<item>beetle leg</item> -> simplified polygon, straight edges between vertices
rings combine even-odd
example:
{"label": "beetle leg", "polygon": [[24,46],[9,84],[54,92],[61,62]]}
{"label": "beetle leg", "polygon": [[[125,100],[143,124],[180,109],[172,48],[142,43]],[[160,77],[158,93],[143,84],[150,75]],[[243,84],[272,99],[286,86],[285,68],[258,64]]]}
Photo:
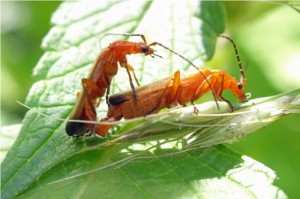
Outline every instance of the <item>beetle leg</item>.
{"label": "beetle leg", "polygon": [[[172,101],[176,96],[178,89],[178,88],[180,84],[180,71],[176,71],[169,79],[166,84],[165,89],[164,87],[163,91],[158,99],[159,99],[156,104],[154,108],[149,112],[146,114],[150,114],[156,111],[159,107],[161,103],[163,98],[168,99]],[[169,86],[170,88],[170,96],[165,96],[167,90]],[[172,80],[172,84],[171,82]]]}

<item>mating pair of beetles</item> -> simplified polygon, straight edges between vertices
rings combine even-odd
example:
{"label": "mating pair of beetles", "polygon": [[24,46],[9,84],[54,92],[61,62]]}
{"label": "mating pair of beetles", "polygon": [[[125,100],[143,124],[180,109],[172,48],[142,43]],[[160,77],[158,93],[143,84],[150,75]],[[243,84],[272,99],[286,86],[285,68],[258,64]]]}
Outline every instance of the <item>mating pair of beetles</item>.
{"label": "mating pair of beetles", "polygon": [[[88,77],[82,79],[82,89],[78,96],[77,102],[70,116],[66,126],[66,131],[69,136],[78,137],[95,133],[105,138],[108,131],[114,125],[101,124],[101,122],[112,122],[121,120],[122,118],[129,119],[153,114],[164,108],[169,108],[179,104],[184,106],[189,102],[194,105],[194,101],[198,99],[204,94],[211,91],[218,107],[217,100],[226,102],[229,106],[229,110],[233,112],[233,107],[229,101],[223,98],[222,94],[224,90],[230,90],[236,98],[243,102],[247,100],[244,88],[247,80],[238,53],[236,46],[233,40],[226,36],[219,36],[227,39],[233,44],[241,74],[241,80],[238,81],[223,70],[200,70],[190,61],[180,54],[160,43],[156,42],[148,44],[144,35],[138,34],[108,34],[111,35],[136,36],[141,37],[142,42],[116,41],[112,43],[100,53]],[[157,45],[162,47],[177,55],[186,61],[198,70],[195,74],[180,78],[180,71],[176,71],[171,77],[145,85],[139,86],[133,67],[127,61],[126,55],[137,54],[141,54],[153,56],[160,56],[155,54],[152,47]],[[112,79],[117,73],[118,69],[118,65],[126,69],[129,79],[131,90],[121,92],[110,96],[110,87]],[[100,120],[100,123],[96,123],[98,121],[96,110],[106,92],[106,100],[109,109],[106,117]],[[90,121],[94,121],[95,123],[86,123],[80,122],[77,120]],[[133,77],[138,86],[136,88],[133,83]],[[194,106],[195,114],[199,110]],[[76,119],[77,122],[71,121]]]}

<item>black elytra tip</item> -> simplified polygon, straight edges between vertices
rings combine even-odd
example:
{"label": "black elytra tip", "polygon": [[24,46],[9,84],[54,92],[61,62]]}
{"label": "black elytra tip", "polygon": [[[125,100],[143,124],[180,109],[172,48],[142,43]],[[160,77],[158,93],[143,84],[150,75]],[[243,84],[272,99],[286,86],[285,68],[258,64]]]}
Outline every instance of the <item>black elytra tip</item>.
{"label": "black elytra tip", "polygon": [[113,106],[119,105],[120,104],[128,100],[131,96],[132,95],[112,95],[114,96],[110,96],[109,99],[109,104]]}
{"label": "black elytra tip", "polygon": [[87,130],[87,129],[83,123],[73,122],[68,122],[66,125],[66,129],[65,127],[66,133],[70,136],[75,137],[77,138],[85,135]]}

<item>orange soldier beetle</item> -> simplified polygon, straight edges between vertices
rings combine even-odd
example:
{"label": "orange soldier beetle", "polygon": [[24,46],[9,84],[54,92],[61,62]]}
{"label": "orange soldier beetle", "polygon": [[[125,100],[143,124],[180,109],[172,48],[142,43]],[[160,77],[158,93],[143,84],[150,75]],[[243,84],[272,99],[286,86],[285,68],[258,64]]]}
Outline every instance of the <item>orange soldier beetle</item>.
{"label": "orange soldier beetle", "polygon": [[[171,79],[166,79],[136,88],[136,90],[139,100],[135,103],[131,91],[122,92],[109,97],[109,102],[111,105],[108,110],[107,117],[99,121],[105,121],[109,122],[118,121],[123,118],[128,119],[144,116],[155,113],[164,108],[170,108],[178,104],[185,106],[189,102],[194,106],[194,101],[200,98],[204,94],[211,90],[208,84],[200,73],[193,74],[180,79],[180,72],[176,71]],[[233,108],[231,103],[222,97],[223,90],[229,90],[242,102],[248,100],[244,91],[244,85],[231,76],[223,70],[201,70],[207,77],[216,95],[216,99],[227,102],[232,112]],[[95,132],[104,138],[107,132],[112,126],[99,124],[95,128]],[[196,114],[198,110],[194,107]]]}
{"label": "orange soldier beetle", "polygon": [[[230,90],[236,98],[243,102],[248,100],[244,91],[244,87],[247,81],[238,53],[236,46],[232,39],[225,36],[220,36],[228,39],[233,44],[238,62],[238,63],[242,77],[240,82],[238,81],[223,70],[201,70],[201,73],[196,73],[180,79],[180,72],[176,71],[170,79],[166,79],[136,88],[136,92],[140,101],[134,102],[131,91],[124,91],[109,97],[109,101],[110,105],[106,118],[101,119],[100,121],[112,122],[121,120],[122,118],[129,119],[148,115],[149,114],[155,113],[164,108],[169,108],[179,104],[184,106],[189,102],[194,105],[194,101],[200,98],[204,94],[210,91],[212,91],[216,100],[224,101],[229,105],[230,111],[234,111],[230,102],[222,97],[223,90]],[[107,132],[114,125],[102,125],[100,124],[95,127],[95,133],[103,137],[105,136]],[[194,106],[194,111],[197,113],[198,110]]]}
{"label": "orange soldier beetle", "polygon": [[[106,90],[106,99],[108,99],[112,77],[115,76],[118,70],[118,62],[120,66],[125,68],[127,72],[129,77],[130,85],[132,89],[135,101],[137,100],[135,90],[130,72],[132,72],[137,83],[139,85],[132,66],[127,63],[126,55],[134,54],[155,55],[153,49],[149,46],[156,45],[155,43],[148,45],[144,36],[140,34],[107,34],[110,35],[136,36],[140,36],[144,42],[118,41],[111,43],[108,47],[104,49],[98,57],[88,77],[81,80],[83,87],[81,92],[79,94],[77,102],[69,118],[71,120],[84,120],[97,121],[97,115],[95,109],[101,102],[101,97],[103,97]],[[88,134],[90,134],[95,125],[91,124],[87,124],[76,122],[67,122],[66,126],[66,130],[67,134],[71,136],[78,137],[83,135],[90,131]]]}

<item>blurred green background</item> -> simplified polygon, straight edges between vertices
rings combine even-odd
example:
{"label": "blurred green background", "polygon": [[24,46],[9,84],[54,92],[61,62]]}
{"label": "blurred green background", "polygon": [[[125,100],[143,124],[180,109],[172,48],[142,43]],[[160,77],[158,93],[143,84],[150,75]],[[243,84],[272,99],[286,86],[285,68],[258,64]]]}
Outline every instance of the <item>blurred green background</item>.
{"label": "blurred green background", "polygon": [[[227,16],[227,35],[231,36],[237,44],[243,64],[248,66],[247,74],[248,80],[246,90],[252,94],[252,98],[273,95],[300,87],[300,30],[299,25],[300,17],[299,13],[289,6],[282,4],[255,2],[226,2]],[[24,101],[29,89],[35,80],[31,75],[32,70],[43,53],[40,47],[41,41],[50,28],[50,21],[51,15],[61,2],[1,2],[1,126],[20,123],[27,110],[17,104],[15,100]],[[299,115],[292,115],[284,118],[230,146],[240,152],[251,157],[276,171],[278,178],[276,184],[286,192],[290,198],[300,198],[298,189],[300,182],[300,134]],[[231,45],[226,41],[219,39],[216,54],[213,60],[206,64],[215,68],[222,68],[238,78],[237,62]]]}
{"label": "blurred green background", "polygon": [[16,103],[16,100],[23,102],[31,86],[35,80],[32,76],[32,70],[37,63],[44,51],[40,47],[42,39],[50,29],[50,19],[52,14],[61,2],[27,2],[1,1],[1,126],[18,123],[21,121],[27,110]]}

